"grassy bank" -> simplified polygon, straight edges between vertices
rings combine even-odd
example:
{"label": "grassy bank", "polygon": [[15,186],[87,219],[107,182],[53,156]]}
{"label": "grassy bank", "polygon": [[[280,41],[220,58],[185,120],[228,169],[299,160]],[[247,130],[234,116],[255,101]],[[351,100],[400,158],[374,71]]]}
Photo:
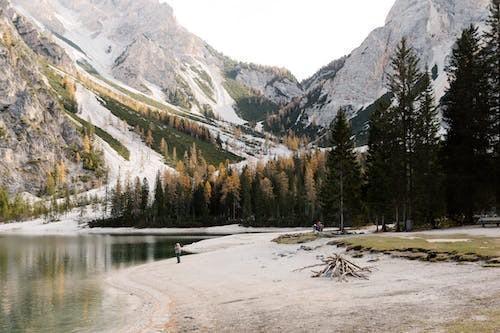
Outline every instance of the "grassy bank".
{"label": "grassy bank", "polygon": [[411,237],[383,236],[373,235],[375,236],[362,236],[343,239],[347,246],[356,247],[362,247],[362,249],[372,250],[380,252],[397,251],[414,251],[418,250],[424,252],[433,251],[439,253],[452,253],[458,255],[468,255],[473,254],[478,256],[487,258],[500,257],[500,238],[471,236],[458,234],[454,235],[438,236],[418,234]]}

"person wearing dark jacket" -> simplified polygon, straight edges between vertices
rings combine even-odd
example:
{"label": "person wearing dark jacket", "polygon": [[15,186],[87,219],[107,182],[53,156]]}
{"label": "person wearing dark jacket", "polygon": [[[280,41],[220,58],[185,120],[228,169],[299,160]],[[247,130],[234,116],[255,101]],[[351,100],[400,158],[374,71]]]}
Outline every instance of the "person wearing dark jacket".
{"label": "person wearing dark jacket", "polygon": [[182,253],[182,246],[178,243],[176,243],[174,249],[177,259],[177,261],[178,265],[181,261],[180,262],[180,257]]}

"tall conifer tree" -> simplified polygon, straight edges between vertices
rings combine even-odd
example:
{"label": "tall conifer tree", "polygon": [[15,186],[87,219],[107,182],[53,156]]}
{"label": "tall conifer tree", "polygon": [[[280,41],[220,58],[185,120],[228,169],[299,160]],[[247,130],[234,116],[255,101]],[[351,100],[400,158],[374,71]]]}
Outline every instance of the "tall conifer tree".
{"label": "tall conifer tree", "polygon": [[488,130],[491,124],[489,105],[485,65],[481,58],[480,38],[476,26],[471,26],[464,30],[453,51],[450,63],[447,69],[449,77],[449,87],[444,102],[445,106],[443,116],[448,127],[445,148],[446,195],[449,214],[456,217],[464,216],[465,222],[472,223],[474,213],[481,210],[490,204],[491,178],[488,152],[490,145],[490,134]]}
{"label": "tall conifer tree", "polygon": [[[396,183],[399,185],[397,191],[402,193],[403,211],[403,221],[413,220],[414,184],[415,142],[417,115],[417,109],[415,104],[417,100],[419,92],[419,85],[422,78],[422,75],[419,69],[419,60],[416,55],[414,50],[409,46],[407,40],[403,38],[397,48],[395,54],[391,59],[391,71],[388,76],[388,87],[390,91],[394,96],[394,106],[392,107],[394,131],[399,131],[399,133],[395,133],[397,142],[397,150],[393,151],[393,162],[396,168],[402,168],[402,173],[397,172],[404,177]],[[399,229],[399,215],[397,223]]]}
{"label": "tall conifer tree", "polygon": [[357,212],[360,210],[361,203],[360,198],[361,178],[360,169],[355,155],[351,129],[348,122],[346,112],[340,109],[337,115],[331,126],[331,142],[332,150],[329,152],[326,164],[327,170],[327,174],[323,186],[321,194],[321,200],[324,214],[329,222],[336,222],[343,233],[347,221],[352,221]]}
{"label": "tall conifer tree", "polygon": [[490,14],[487,22],[488,26],[483,38],[485,45],[483,52],[486,69],[486,73],[488,80],[488,92],[492,123],[491,129],[492,151],[492,158],[493,174],[495,178],[496,196],[496,203],[497,212],[500,212],[500,123],[500,1],[493,0],[490,9]]}

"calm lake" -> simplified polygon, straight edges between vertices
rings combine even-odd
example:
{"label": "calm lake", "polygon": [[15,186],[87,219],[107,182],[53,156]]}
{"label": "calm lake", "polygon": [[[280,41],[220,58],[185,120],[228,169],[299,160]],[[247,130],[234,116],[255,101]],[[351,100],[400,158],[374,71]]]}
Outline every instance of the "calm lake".
{"label": "calm lake", "polygon": [[111,329],[116,321],[123,317],[123,308],[127,306],[127,301],[124,297],[107,292],[107,287],[103,281],[104,273],[144,263],[167,258],[174,256],[173,247],[176,242],[180,242],[184,245],[200,240],[204,237],[184,236],[120,236],[96,235],[68,237],[64,236],[34,236],[0,235],[0,332],[97,332]]}

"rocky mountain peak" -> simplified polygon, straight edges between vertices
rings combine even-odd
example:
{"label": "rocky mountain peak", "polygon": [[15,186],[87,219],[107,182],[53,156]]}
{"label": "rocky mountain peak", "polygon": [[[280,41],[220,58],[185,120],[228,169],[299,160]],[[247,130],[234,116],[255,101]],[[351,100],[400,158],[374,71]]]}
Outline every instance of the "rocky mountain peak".
{"label": "rocky mountain peak", "polygon": [[[321,90],[320,94],[313,94],[318,98],[302,102],[304,106],[301,118],[304,126],[308,126],[313,121],[323,126],[327,126],[333,119],[341,107],[350,109],[353,117],[358,110],[368,106],[386,92],[385,79],[388,70],[390,58],[396,46],[402,38],[406,37],[421,59],[422,67],[436,68],[434,85],[437,99],[443,96],[447,83],[444,69],[453,44],[462,30],[472,23],[478,24],[486,20],[489,0],[397,0],[388,15],[384,26],[376,29],[366,38],[364,42],[347,57],[344,64],[332,76],[312,88],[310,80],[304,85],[310,89]],[[321,70],[312,77],[322,78],[324,70]]]}

